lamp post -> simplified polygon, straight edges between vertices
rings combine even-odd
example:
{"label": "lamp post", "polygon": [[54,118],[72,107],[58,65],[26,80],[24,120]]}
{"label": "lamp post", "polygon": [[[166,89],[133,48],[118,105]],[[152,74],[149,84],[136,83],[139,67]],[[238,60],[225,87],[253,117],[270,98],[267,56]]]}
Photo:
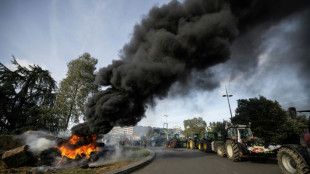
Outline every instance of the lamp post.
{"label": "lamp post", "polygon": [[168,115],[163,115],[166,117],[166,121],[163,126],[164,130],[166,127],[166,129],[167,133],[166,131],[167,137],[167,141],[168,139],[168,124],[167,119]]}
{"label": "lamp post", "polygon": [[227,89],[225,85],[226,93],[227,94],[222,96],[224,97],[227,97],[229,107],[231,118],[232,120],[232,113],[230,104],[229,97],[232,97],[234,95],[229,95]]}

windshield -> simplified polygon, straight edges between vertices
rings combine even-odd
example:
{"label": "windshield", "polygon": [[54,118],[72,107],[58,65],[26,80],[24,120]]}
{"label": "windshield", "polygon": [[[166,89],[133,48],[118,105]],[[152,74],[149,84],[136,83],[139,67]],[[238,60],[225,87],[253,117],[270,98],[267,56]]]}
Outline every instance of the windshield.
{"label": "windshield", "polygon": [[238,128],[241,138],[245,138],[252,137],[252,133],[250,129],[251,128]]}
{"label": "windshield", "polygon": [[206,134],[205,132],[205,137],[208,138],[213,138],[217,137],[217,133],[215,133],[207,132]]}

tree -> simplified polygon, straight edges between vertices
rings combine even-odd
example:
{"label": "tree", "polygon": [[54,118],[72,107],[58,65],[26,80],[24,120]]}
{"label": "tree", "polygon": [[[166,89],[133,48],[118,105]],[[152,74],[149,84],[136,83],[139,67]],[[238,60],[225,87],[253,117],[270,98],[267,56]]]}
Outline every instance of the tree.
{"label": "tree", "polygon": [[199,118],[195,118],[186,120],[183,121],[185,130],[184,131],[184,132],[187,137],[191,134],[200,134],[200,136],[203,136],[206,129],[206,123],[201,117],[197,117]]}
{"label": "tree", "polygon": [[0,64],[0,132],[5,133],[5,132],[12,133],[20,133],[23,131],[31,129],[33,130],[42,129],[57,130],[57,119],[53,113],[51,112],[54,104],[55,98],[56,82],[50,75],[49,71],[43,69],[36,65],[30,66],[27,68],[20,65],[13,56],[12,64],[16,66],[17,70],[12,71],[1,63]]}
{"label": "tree", "polygon": [[251,121],[251,128],[255,135],[261,138],[266,142],[275,143],[280,143],[278,144],[284,143],[288,140],[288,136],[292,137],[300,137],[297,133],[301,129],[302,123],[303,118],[299,117],[294,117],[296,118],[289,117],[288,113],[283,109],[277,101],[269,100],[262,96],[258,98],[251,98],[248,100],[244,99],[238,100],[238,106],[236,110],[236,116],[231,119],[234,124],[247,124]]}
{"label": "tree", "polygon": [[94,58],[88,53],[84,53],[83,55],[76,59],[69,62],[68,67],[67,77],[61,81],[59,90],[56,99],[56,109],[61,118],[61,126],[65,131],[71,118],[75,123],[79,122],[79,118],[84,115],[84,105],[89,95],[95,93],[98,89],[98,85],[94,84],[95,78],[95,72],[96,68],[95,65],[97,64],[98,60]]}
{"label": "tree", "polygon": [[210,132],[216,132],[217,134],[219,131],[222,137],[225,136],[226,136],[227,132],[226,134],[225,126],[227,121],[223,120],[223,122],[210,122],[208,128],[207,126],[207,131]]}
{"label": "tree", "polygon": [[284,127],[283,132],[285,132],[287,136],[287,137],[283,142],[283,143],[298,144],[299,144],[300,140],[300,136],[304,129],[308,129],[308,121],[306,116],[304,115],[297,115],[293,117],[289,116],[288,116],[286,121],[283,127]]}

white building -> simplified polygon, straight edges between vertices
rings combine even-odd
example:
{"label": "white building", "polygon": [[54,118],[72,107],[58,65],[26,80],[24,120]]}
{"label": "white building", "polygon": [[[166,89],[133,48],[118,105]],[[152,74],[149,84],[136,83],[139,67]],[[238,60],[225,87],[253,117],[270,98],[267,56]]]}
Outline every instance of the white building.
{"label": "white building", "polygon": [[176,125],[176,126],[173,127],[173,134],[180,134],[181,132],[181,127]]}
{"label": "white building", "polygon": [[127,135],[133,135],[133,133],[134,127],[132,126],[128,126],[130,127],[114,127],[109,133],[109,134],[114,135],[122,135],[120,134]]}

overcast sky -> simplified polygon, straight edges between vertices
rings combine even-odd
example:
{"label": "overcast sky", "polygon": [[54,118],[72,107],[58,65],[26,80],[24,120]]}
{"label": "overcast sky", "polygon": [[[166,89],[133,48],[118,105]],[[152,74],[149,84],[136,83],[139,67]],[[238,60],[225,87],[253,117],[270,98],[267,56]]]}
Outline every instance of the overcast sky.
{"label": "overcast sky", "polygon": [[[301,56],[309,55],[309,42],[304,43],[299,39],[305,36],[309,36],[308,30],[304,33],[308,26],[304,27],[305,23],[309,22],[309,10],[292,14],[283,20],[267,24],[262,24],[244,35],[236,39],[232,46],[231,60],[211,68],[202,73],[193,73],[193,80],[186,84],[176,83],[166,99],[158,100],[154,107],[149,107],[146,113],[146,117],[137,125],[162,127],[166,119],[163,115],[168,115],[169,128],[177,125],[183,127],[183,120],[201,116],[206,122],[226,120],[230,118],[227,99],[222,97],[225,92],[225,85],[233,97],[230,98],[233,115],[237,105],[236,100],[257,97],[261,95],[273,100],[278,100],[285,110],[290,106],[296,106],[297,110],[310,109],[309,78],[309,63],[310,55],[306,58]],[[10,67],[10,63],[13,54],[21,65],[36,64],[50,71],[53,78],[59,83],[65,77],[67,69],[67,63],[81,55],[85,52],[89,52],[92,56],[98,59],[97,70],[110,64],[114,60],[119,59],[119,52],[130,39],[132,34],[134,25],[140,22],[153,6],[161,6],[170,0],[132,0],[128,1],[122,0],[104,0],[100,1],[92,0],[85,1],[79,0],[64,1],[60,0],[47,1],[37,0],[0,0],[0,59],[3,64]],[[219,84],[212,88],[208,88],[209,83]]]}

